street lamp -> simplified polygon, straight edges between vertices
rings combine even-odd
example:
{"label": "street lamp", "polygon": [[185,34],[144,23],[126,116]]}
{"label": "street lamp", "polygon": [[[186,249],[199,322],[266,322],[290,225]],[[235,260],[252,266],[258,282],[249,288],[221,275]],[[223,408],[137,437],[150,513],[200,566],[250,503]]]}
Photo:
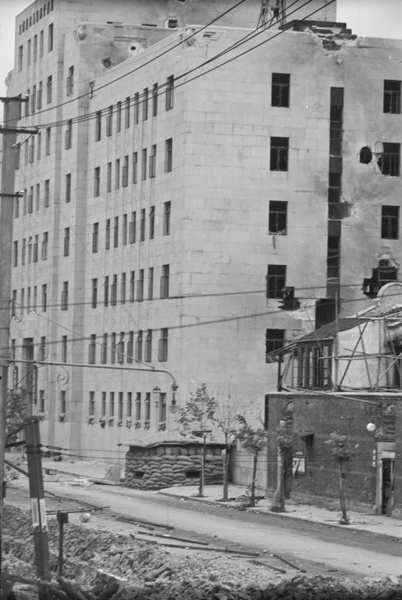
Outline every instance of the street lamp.
{"label": "street lamp", "polygon": [[153,389],[153,398],[156,405],[158,405],[160,400],[161,389],[157,386],[154,388]]}

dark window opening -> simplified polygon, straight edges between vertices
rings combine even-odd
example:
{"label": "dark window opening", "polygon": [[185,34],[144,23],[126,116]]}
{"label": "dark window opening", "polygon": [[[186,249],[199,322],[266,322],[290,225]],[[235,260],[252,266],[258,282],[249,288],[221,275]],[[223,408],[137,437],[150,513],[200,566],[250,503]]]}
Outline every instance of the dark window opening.
{"label": "dark window opening", "polygon": [[340,272],[340,236],[329,236],[328,239],[327,264],[327,278],[339,278]]}
{"label": "dark window opening", "polygon": [[266,329],[265,345],[266,361],[267,363],[272,362],[272,357],[271,359],[270,354],[284,347],[285,329]]}
{"label": "dark window opening", "polygon": [[315,328],[317,329],[322,326],[329,323],[334,321],[336,318],[336,304],[335,299],[331,298],[323,298],[318,301],[316,305],[315,314]]}
{"label": "dark window opening", "polygon": [[269,208],[269,234],[286,235],[287,231],[287,202],[279,201],[270,201]]}
{"label": "dark window opening", "polygon": [[332,342],[321,343],[320,345],[308,346],[299,345],[295,353],[297,360],[297,387],[307,389],[327,389],[331,387],[331,365]]}
{"label": "dark window opening", "polygon": [[381,237],[384,239],[398,239],[399,235],[399,206],[391,206],[383,205],[382,207],[381,222]]}
{"label": "dark window opening", "polygon": [[341,202],[341,186],[342,180],[341,173],[331,173],[330,171],[329,176],[328,201],[330,204],[337,203]]}
{"label": "dark window opening", "polygon": [[275,107],[289,107],[290,89],[290,74],[272,73],[272,90],[271,105]]}
{"label": "dark window opening", "polygon": [[144,477],[145,473],[142,471],[137,470],[132,473],[133,479],[142,479]]}
{"label": "dark window opening", "polygon": [[271,145],[270,168],[271,171],[288,171],[288,160],[289,138],[271,137]]}
{"label": "dark window opening", "polygon": [[185,472],[185,474],[186,478],[193,479],[199,478],[201,473],[200,472],[199,470],[195,469],[190,469]]}
{"label": "dark window opening", "polygon": [[283,291],[285,287],[286,283],[286,265],[268,265],[267,278],[267,298],[272,298],[283,299]]}
{"label": "dark window opening", "polygon": [[364,164],[368,164],[372,161],[373,155],[371,149],[367,146],[363,146],[360,151],[359,156],[360,163]]}
{"label": "dark window opening", "polygon": [[385,113],[400,114],[401,110],[401,81],[395,80],[384,80],[384,95],[383,112]]}
{"label": "dark window opening", "polygon": [[375,298],[382,286],[397,280],[398,275],[398,271],[396,267],[392,265],[388,259],[380,259],[378,263],[378,267],[373,269],[371,278],[365,278],[363,281],[363,293],[370,298]]}
{"label": "dark window opening", "polygon": [[377,163],[383,175],[386,175],[398,177],[400,172],[400,144],[396,143],[383,143],[383,152],[378,159]]}

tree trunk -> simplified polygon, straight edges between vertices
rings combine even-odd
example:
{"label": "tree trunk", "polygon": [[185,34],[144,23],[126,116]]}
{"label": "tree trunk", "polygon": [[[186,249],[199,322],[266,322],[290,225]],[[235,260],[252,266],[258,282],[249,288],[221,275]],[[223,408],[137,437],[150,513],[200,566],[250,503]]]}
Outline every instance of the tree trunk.
{"label": "tree trunk", "polygon": [[199,489],[199,497],[204,497],[205,472],[205,466],[206,444],[206,436],[207,435],[203,434],[203,441],[201,457],[201,468],[200,472]]}
{"label": "tree trunk", "polygon": [[252,479],[251,486],[251,499],[250,497],[251,502],[251,506],[254,507],[255,505],[255,486],[257,471],[258,456],[258,452],[256,451],[254,452],[253,463]]}
{"label": "tree trunk", "polygon": [[229,470],[229,448],[227,439],[229,434],[225,433],[225,446],[223,458],[223,500],[226,501],[228,500],[228,490]]}
{"label": "tree trunk", "polygon": [[279,452],[279,470],[277,488],[275,492],[273,501],[270,510],[274,512],[284,512],[285,510],[284,470],[284,455],[281,449]]}
{"label": "tree trunk", "polygon": [[341,460],[339,461],[340,471],[339,483],[340,489],[340,498],[341,518],[340,523],[345,525],[349,524],[349,518],[347,514],[346,500],[345,495],[343,483],[344,478],[343,467],[343,461]]}

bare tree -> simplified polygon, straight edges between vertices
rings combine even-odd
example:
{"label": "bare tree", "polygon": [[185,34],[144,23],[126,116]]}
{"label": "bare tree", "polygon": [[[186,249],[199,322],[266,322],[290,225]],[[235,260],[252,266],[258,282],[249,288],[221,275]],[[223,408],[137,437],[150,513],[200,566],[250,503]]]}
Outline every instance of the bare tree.
{"label": "bare tree", "polygon": [[256,480],[258,460],[260,452],[266,448],[267,440],[267,431],[261,427],[259,428],[252,428],[243,415],[237,415],[237,420],[239,424],[238,437],[244,448],[253,455],[253,465],[251,485],[251,496],[250,498],[251,506],[255,506],[255,496]]}
{"label": "bare tree", "polygon": [[293,450],[296,438],[291,426],[290,427],[286,421],[281,421],[277,429],[277,435],[276,440],[278,449],[279,461],[278,483],[270,509],[272,512],[285,512],[285,497],[290,497],[290,492],[292,477],[292,464]]}
{"label": "bare tree", "polygon": [[233,403],[230,395],[228,395],[226,401],[217,403],[216,410],[213,419],[217,427],[223,434],[224,440],[223,469],[223,501],[228,501],[229,474],[230,460],[231,451],[239,433],[237,413],[236,405]]}
{"label": "bare tree", "polygon": [[184,434],[189,433],[202,439],[201,465],[199,487],[199,496],[204,497],[205,471],[205,466],[206,444],[208,436],[212,433],[212,426],[214,419],[217,404],[215,398],[208,394],[206,385],[204,382],[187,401],[185,406],[179,410],[177,422],[181,427]]}
{"label": "bare tree", "polygon": [[330,433],[330,439],[324,443],[328,445],[332,458],[338,463],[339,469],[339,490],[340,498],[341,518],[339,522],[340,524],[347,525],[350,523],[350,519],[347,513],[346,498],[344,488],[344,480],[346,477],[344,470],[344,463],[350,460],[354,455],[358,444],[354,446],[348,441],[346,436],[337,434],[336,432]]}

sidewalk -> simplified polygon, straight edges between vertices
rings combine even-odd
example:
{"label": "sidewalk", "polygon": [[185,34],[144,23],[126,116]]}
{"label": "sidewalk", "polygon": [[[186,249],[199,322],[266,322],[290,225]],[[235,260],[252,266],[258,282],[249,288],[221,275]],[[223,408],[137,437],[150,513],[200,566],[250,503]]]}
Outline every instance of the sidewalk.
{"label": "sidewalk", "polygon": [[[274,513],[269,510],[271,499],[266,498],[259,501],[256,507],[245,509],[249,511],[274,515],[279,519],[288,518],[318,523],[333,527],[340,527],[344,529],[370,532],[374,534],[402,539],[402,520],[390,518],[383,515],[378,515],[349,511],[350,525],[346,526],[339,524],[340,511],[295,502],[291,500],[286,501],[286,513]],[[58,463],[51,459],[42,458],[45,486],[47,481],[52,480],[56,477],[63,477],[66,481],[70,476],[72,481],[81,479],[113,485],[114,483],[110,476],[115,473],[116,469],[110,469],[113,465],[95,461],[73,460],[64,460]],[[222,485],[206,485],[205,490],[205,496],[201,498],[197,497],[198,491],[198,486],[175,486],[154,492],[164,495],[177,497],[192,501],[216,504],[235,508],[238,504],[233,501],[226,503],[220,502],[223,491]],[[229,499],[240,498],[245,495],[245,486],[229,485]],[[6,457],[17,462],[15,456],[11,455]],[[19,465],[26,470],[26,461]]]}

